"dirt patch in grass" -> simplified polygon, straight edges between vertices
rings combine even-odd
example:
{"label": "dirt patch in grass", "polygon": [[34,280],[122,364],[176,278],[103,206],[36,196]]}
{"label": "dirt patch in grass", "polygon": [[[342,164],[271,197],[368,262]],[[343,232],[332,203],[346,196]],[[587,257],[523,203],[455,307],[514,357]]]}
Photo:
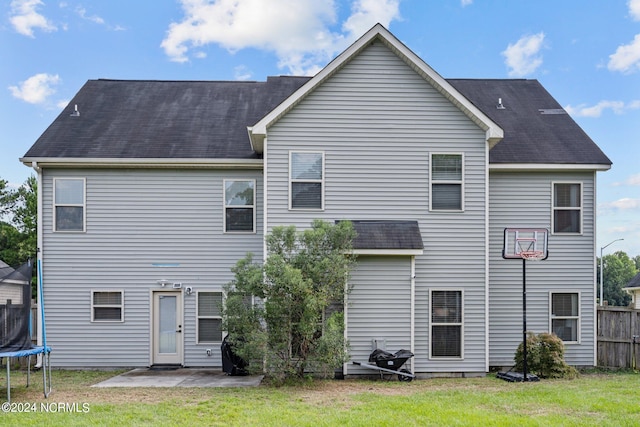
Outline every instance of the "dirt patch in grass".
{"label": "dirt patch in grass", "polygon": [[[257,400],[280,392],[282,399],[289,399],[319,406],[332,406],[339,402],[346,403],[351,395],[368,394],[392,396],[406,396],[418,393],[432,393],[445,391],[458,392],[481,390],[489,392],[506,392],[515,385],[489,378],[429,379],[415,380],[411,382],[400,382],[394,376],[392,380],[368,380],[356,379],[334,380],[316,380],[288,386],[276,387],[265,385],[247,388],[192,388],[180,387],[179,392],[168,392],[166,387],[145,387],[95,388],[91,386],[126,371],[75,371],[53,370],[53,391],[48,400],[58,402],[75,402],[108,404],[145,403],[152,404],[177,401],[176,395],[184,404],[197,403],[218,398],[223,395],[228,398],[254,396]],[[26,372],[12,372],[11,389],[12,401],[33,402],[44,401],[41,372],[32,372],[30,386],[26,388]],[[0,375],[0,400],[5,392],[6,378]]]}

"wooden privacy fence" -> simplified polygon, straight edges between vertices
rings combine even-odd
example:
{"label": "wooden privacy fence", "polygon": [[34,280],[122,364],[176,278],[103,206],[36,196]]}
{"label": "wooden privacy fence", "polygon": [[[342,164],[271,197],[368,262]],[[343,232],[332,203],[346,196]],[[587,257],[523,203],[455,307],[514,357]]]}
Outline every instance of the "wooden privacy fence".
{"label": "wooden privacy fence", "polygon": [[598,307],[597,314],[597,323],[598,327],[597,340],[597,365],[601,367],[630,368],[640,367],[640,310],[624,307],[604,306],[606,307]]}

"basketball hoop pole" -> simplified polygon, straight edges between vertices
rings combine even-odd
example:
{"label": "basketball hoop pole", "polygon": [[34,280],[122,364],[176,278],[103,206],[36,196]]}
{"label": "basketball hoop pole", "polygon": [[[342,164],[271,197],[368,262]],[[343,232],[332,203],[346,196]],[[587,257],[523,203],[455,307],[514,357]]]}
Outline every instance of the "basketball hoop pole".
{"label": "basketball hoop pole", "polygon": [[527,345],[526,338],[527,340],[526,331],[527,329],[526,318],[527,320],[526,311],[527,306],[526,301],[526,258],[523,258],[522,261],[523,291],[522,289],[523,294],[522,298],[523,308],[523,381],[528,381],[528,377],[527,370],[528,372],[527,353]]}
{"label": "basketball hoop pole", "polygon": [[548,255],[548,229],[542,228],[505,228],[502,255],[503,259],[522,259],[522,334],[523,339],[522,343],[523,347],[523,375],[522,379],[517,381],[539,381],[537,375],[528,375],[527,328],[527,301],[526,278],[526,266],[527,260],[532,261],[539,261],[547,259]]}

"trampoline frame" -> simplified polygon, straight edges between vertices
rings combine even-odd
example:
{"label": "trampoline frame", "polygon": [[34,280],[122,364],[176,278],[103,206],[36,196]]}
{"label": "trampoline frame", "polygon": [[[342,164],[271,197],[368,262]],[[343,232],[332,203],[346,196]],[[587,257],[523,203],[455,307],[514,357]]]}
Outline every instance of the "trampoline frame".
{"label": "trampoline frame", "polygon": [[44,397],[47,398],[52,391],[51,380],[51,368],[50,359],[51,347],[37,346],[30,349],[25,349],[16,351],[0,353],[0,358],[4,358],[6,363],[7,382],[7,402],[11,402],[11,397],[10,393],[11,387],[11,373],[10,368],[11,364],[10,359],[12,358],[27,357],[27,387],[29,387],[30,382],[31,360],[31,356],[34,355],[42,354],[42,363],[41,367],[43,374],[43,389]]}

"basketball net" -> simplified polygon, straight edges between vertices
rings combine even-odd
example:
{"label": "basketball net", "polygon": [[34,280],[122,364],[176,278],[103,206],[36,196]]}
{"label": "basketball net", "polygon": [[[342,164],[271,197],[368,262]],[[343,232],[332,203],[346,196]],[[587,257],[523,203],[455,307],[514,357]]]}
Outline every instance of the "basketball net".
{"label": "basketball net", "polygon": [[544,257],[544,252],[542,251],[534,250],[531,250],[527,251],[521,251],[519,255],[520,255],[522,259],[532,261],[539,261],[543,259]]}

